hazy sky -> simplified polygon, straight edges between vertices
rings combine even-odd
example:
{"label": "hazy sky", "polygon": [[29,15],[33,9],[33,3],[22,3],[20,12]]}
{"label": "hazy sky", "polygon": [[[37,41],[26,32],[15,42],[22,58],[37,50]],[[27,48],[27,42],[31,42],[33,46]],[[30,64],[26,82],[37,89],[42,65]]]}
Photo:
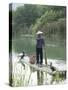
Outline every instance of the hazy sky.
{"label": "hazy sky", "polygon": [[13,3],[12,6],[12,10],[16,10],[17,7],[25,5],[22,3]]}

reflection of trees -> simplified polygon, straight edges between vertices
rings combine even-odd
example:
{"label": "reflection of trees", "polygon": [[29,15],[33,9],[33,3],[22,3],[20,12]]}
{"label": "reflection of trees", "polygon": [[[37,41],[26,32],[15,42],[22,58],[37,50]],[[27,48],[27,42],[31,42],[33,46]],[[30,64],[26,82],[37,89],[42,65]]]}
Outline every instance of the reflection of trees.
{"label": "reflection of trees", "polygon": [[44,75],[42,71],[37,71],[37,84],[39,85],[43,85],[44,77]]}
{"label": "reflection of trees", "polygon": [[53,84],[54,82],[59,83],[61,81],[65,80],[66,78],[66,71],[59,71],[61,72],[57,71],[53,76],[52,74],[52,78],[50,84]]}

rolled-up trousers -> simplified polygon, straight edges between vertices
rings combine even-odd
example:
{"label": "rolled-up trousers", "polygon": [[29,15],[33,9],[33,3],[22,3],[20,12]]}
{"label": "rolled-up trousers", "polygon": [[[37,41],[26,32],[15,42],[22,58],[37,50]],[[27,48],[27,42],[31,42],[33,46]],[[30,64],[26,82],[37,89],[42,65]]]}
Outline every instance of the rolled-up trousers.
{"label": "rolled-up trousers", "polygon": [[36,46],[36,56],[37,64],[42,64],[43,62],[43,48],[37,48]]}

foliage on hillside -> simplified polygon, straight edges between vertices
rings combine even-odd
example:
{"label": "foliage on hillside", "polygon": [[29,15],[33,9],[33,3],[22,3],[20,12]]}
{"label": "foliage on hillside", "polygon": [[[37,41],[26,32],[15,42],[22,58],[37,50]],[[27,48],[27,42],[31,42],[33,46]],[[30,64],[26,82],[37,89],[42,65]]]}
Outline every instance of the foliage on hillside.
{"label": "foliage on hillside", "polygon": [[46,35],[49,37],[53,35],[53,34],[55,35],[57,34],[62,37],[65,38],[66,30],[66,7],[60,6],[53,6],[37,5],[30,5],[24,4],[26,5],[21,6],[16,9],[16,11],[12,11],[12,17],[13,15],[12,20],[12,33],[13,37],[21,36],[23,34],[33,34],[33,35],[39,30],[43,31],[45,36]]}

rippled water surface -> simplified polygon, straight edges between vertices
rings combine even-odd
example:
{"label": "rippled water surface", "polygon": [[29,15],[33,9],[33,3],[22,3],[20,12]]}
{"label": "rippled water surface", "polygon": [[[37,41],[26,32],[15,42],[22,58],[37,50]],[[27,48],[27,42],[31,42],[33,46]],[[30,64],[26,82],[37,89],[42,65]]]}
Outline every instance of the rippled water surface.
{"label": "rippled water surface", "polygon": [[[46,53],[48,65],[50,65],[51,61],[53,65],[53,66],[57,68],[58,70],[55,75],[51,75],[45,72],[40,72],[30,68],[28,65],[25,65],[25,70],[22,64],[18,62],[19,60],[18,56],[17,58],[18,53],[20,53],[24,51],[26,51],[24,52],[28,55],[25,58],[25,59],[28,63],[29,59],[29,55],[35,55],[36,51],[35,49],[36,47],[36,42],[35,38],[30,38],[32,37],[27,38],[23,37],[24,38],[14,39],[12,41],[12,69],[13,67],[12,72],[12,81],[13,79],[12,85],[15,86],[26,86],[45,85],[61,84],[65,84],[66,82],[66,76],[61,74],[63,73],[61,72],[65,73],[62,71],[66,71],[66,49],[65,44],[62,39],[60,42],[58,38],[58,41],[55,40],[53,41],[46,39],[45,44],[46,44],[46,48],[44,51],[44,55],[43,55],[45,58],[45,52],[46,50]],[[43,64],[45,60],[43,58]],[[59,73],[60,71],[60,75]]]}
{"label": "rippled water surface", "polygon": [[[13,67],[13,86],[31,86],[35,85],[33,86],[38,85],[44,85],[59,84],[65,84],[66,83],[66,79],[65,78],[61,76],[59,78],[59,74],[58,73],[54,76],[49,74],[45,72],[33,71],[32,72],[30,68],[27,64],[24,71],[24,68],[21,63],[17,62],[19,61],[19,57],[18,59],[17,54],[13,53],[12,57],[13,55],[12,59]],[[49,65],[51,61],[53,63],[53,67],[54,66],[60,71],[66,70],[66,62],[62,60],[52,59],[47,59]],[[26,59],[28,63],[29,58],[27,55],[25,58],[25,61]]]}

